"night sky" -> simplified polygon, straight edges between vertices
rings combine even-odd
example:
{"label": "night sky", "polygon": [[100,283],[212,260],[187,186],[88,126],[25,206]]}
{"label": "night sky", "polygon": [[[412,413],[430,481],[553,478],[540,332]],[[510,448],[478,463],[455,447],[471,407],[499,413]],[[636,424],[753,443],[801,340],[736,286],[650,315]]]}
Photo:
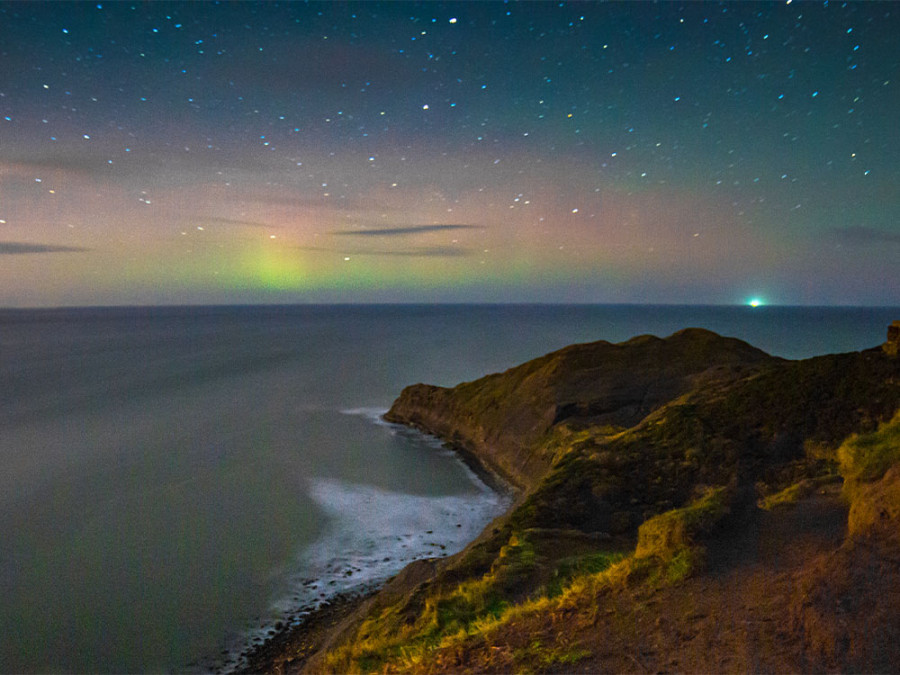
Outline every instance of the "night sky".
{"label": "night sky", "polygon": [[770,304],[900,304],[900,6],[894,3],[776,3],[162,3],[0,3],[0,306],[387,301],[745,303],[754,298]]}

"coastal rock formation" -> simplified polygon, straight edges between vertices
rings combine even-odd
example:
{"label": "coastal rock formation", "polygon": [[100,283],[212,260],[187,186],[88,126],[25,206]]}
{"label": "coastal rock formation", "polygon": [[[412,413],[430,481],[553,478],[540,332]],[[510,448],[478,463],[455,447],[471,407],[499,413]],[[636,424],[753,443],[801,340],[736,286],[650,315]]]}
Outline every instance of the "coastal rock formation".
{"label": "coastal rock formation", "polygon": [[388,421],[412,425],[470,452],[520,488],[529,488],[544,475],[552,458],[536,450],[546,442],[548,431],[562,422],[617,431],[630,427],[664,404],[689,391],[702,381],[729,378],[752,367],[779,361],[744,342],[700,329],[685,329],[664,340],[650,335],[640,336],[618,345],[603,341],[573,345],[509,370],[449,389],[422,384],[407,387],[385,416]]}
{"label": "coastal rock formation", "polygon": [[[645,335],[620,344],[600,342],[569,347],[504,372],[448,389],[419,384],[406,388],[385,418],[432,432],[513,482],[519,488],[514,507],[461,553],[403,574],[329,634],[327,645],[303,665],[310,672],[434,672],[821,671],[883,671],[900,663],[900,534],[900,361],[880,348],[795,361],[774,358],[742,342],[690,328],[663,339]],[[265,669],[286,672],[301,666],[288,649]]]}
{"label": "coastal rock formation", "polygon": [[887,339],[882,348],[888,355],[896,357],[900,351],[900,320],[896,320],[888,327]]}

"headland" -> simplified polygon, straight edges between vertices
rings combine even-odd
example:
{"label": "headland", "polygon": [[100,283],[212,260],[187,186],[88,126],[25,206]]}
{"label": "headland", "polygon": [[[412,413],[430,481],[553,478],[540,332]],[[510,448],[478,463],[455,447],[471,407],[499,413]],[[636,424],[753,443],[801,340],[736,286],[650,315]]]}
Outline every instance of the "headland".
{"label": "headland", "polygon": [[249,667],[270,672],[590,672],[887,671],[900,662],[900,454],[900,367],[893,326],[887,344],[864,351],[787,362],[740,341],[700,329],[685,329],[665,338],[640,336],[619,344],[600,342],[571,346],[498,374],[449,388],[418,384],[405,389],[384,418],[435,434],[514,486],[517,496],[511,509],[455,557],[414,562],[378,592],[314,618]]}

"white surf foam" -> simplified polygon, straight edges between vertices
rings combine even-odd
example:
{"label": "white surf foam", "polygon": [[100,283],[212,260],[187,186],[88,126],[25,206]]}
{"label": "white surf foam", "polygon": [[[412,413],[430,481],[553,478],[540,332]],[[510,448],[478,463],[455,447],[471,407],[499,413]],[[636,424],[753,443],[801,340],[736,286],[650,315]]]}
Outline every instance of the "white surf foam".
{"label": "white surf foam", "polygon": [[386,580],[412,561],[425,558],[442,557],[458,552],[481,531],[489,521],[504,511],[507,504],[503,497],[485,489],[475,496],[428,497],[392,492],[366,485],[356,485],[332,479],[317,479],[310,484],[310,495],[326,515],[330,524],[321,538],[301,554],[298,567],[304,571],[292,579],[293,594],[278,603],[279,610],[300,604],[315,605],[319,599]]}
{"label": "white surf foam", "polygon": [[[287,577],[289,591],[271,605],[272,617],[257,629],[245,634],[244,645],[258,644],[270,636],[275,625],[298,625],[307,614],[339,595],[362,592],[377,587],[415,560],[449,556],[461,550],[480,533],[489,522],[509,508],[509,497],[492,491],[472,473],[471,478],[481,488],[476,495],[429,497],[388,491],[373,486],[354,484],[334,479],[321,478],[310,481],[309,494],[326,516],[328,524],[320,538],[298,555],[294,572]],[[242,661],[235,649],[226,670],[239,667]]]}
{"label": "white surf foam", "polygon": [[396,435],[408,435],[442,453],[454,456],[478,490],[475,494],[433,497],[391,491],[373,486],[320,477],[309,480],[306,492],[325,516],[326,526],[318,539],[299,553],[291,568],[284,576],[284,589],[271,604],[269,614],[234,644],[223,667],[227,672],[239,668],[243,661],[240,651],[265,641],[278,627],[298,625],[311,612],[341,595],[361,593],[378,587],[414,560],[449,556],[461,550],[480,533],[489,522],[509,508],[511,497],[494,491],[454,452],[439,439],[382,419],[386,409],[377,407],[360,407],[341,410],[342,414],[362,417]]}
{"label": "white surf foam", "polygon": [[376,424],[390,427],[397,426],[384,420],[383,416],[388,410],[387,408],[375,407],[358,407],[360,408],[345,409],[339,410],[343,414],[363,417]]}

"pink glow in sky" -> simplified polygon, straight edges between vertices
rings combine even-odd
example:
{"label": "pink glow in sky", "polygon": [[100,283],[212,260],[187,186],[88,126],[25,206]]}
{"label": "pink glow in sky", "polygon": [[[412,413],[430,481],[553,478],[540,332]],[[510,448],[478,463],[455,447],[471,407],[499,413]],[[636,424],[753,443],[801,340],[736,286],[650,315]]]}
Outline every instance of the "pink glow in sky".
{"label": "pink glow in sky", "polygon": [[0,7],[0,304],[10,306],[280,302],[487,301],[735,303],[752,296],[784,304],[892,304],[900,291],[895,270],[900,255],[897,109],[900,56],[895,37],[899,13],[892,4],[819,5],[729,4],[386,4],[346,5],[2,3]]}

